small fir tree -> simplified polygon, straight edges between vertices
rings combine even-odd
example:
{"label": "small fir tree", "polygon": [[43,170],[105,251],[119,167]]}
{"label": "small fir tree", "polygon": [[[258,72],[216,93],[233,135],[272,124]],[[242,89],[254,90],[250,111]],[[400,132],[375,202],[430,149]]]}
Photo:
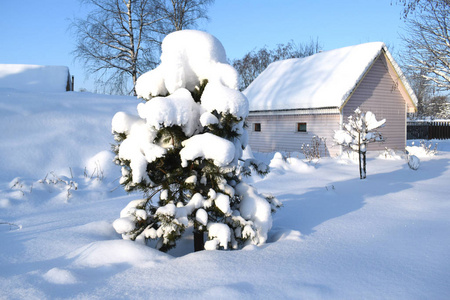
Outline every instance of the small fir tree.
{"label": "small fir tree", "polygon": [[384,141],[383,135],[375,130],[384,126],[386,120],[377,121],[375,116],[371,111],[363,112],[358,108],[354,111],[354,114],[348,117],[348,122],[344,124],[342,129],[335,131],[334,138],[336,144],[349,147],[353,151],[358,152],[359,161],[360,179],[366,179],[366,159],[367,145],[372,142],[380,142]]}
{"label": "small fir tree", "polygon": [[[245,128],[245,119],[248,113],[248,100],[237,88],[237,73],[226,61],[225,51],[219,41],[207,33],[191,30],[170,33],[164,40],[162,46],[161,64],[155,69],[142,75],[136,85],[137,95],[147,101],[137,106],[139,117],[120,112],[113,117],[113,133],[118,144],[114,148],[117,164],[122,166],[121,183],[127,191],[141,190],[146,195],[144,199],[132,201],[122,211],[119,218],[112,225],[126,239],[146,241],[155,240],[157,250],[166,251],[173,247],[188,227],[193,226],[195,250],[210,249],[236,249],[248,243],[260,244],[265,242],[272,223],[271,213],[280,205],[274,197],[259,195],[254,188],[243,182],[242,177],[251,174],[250,167],[262,174],[268,173],[268,167],[252,159],[242,160],[243,150],[247,143],[247,134]],[[208,240],[203,242],[206,233]]]}

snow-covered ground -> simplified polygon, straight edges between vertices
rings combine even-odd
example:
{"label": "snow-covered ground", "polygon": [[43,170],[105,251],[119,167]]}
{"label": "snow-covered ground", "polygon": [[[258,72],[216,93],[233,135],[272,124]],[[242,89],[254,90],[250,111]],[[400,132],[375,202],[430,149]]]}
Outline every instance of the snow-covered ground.
{"label": "snow-covered ground", "polygon": [[[417,151],[422,163],[417,171],[409,169],[405,158],[398,155],[387,159],[371,153],[368,160],[367,179],[360,181],[357,163],[348,159],[326,158],[310,164],[292,154],[287,161],[274,154],[255,154],[271,165],[271,173],[265,178],[250,179],[260,192],[273,193],[285,205],[275,214],[268,242],[262,246],[250,246],[238,251],[205,251],[193,253],[192,240],[186,240],[167,254],[133,242],[122,240],[111,225],[128,201],[141,198],[139,194],[127,195],[119,185],[120,169],[111,162],[111,119],[118,110],[136,114],[137,98],[99,95],[87,93],[28,93],[0,88],[0,299],[43,299],[66,298],[89,299],[341,299],[447,299],[450,295],[450,141],[439,141],[437,155],[429,156]],[[421,150],[414,146],[410,151]]]}

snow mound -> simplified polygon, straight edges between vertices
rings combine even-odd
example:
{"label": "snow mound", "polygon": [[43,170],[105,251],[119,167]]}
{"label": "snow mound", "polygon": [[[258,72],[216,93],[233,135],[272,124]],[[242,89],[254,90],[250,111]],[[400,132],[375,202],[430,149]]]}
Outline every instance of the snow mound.
{"label": "snow mound", "polygon": [[43,275],[44,279],[51,283],[56,284],[74,284],[78,282],[75,276],[70,271],[58,268],[57,269],[56,267],[51,269]]}
{"label": "snow mound", "polygon": [[270,237],[269,242],[274,242],[283,240],[302,241],[302,235],[299,231],[295,230],[287,229],[279,229],[277,230],[273,230],[273,232]]}
{"label": "snow mound", "polygon": [[127,240],[111,240],[107,241],[100,241],[91,243],[69,254],[66,258],[74,259],[73,265],[77,267],[85,267],[94,268],[116,264],[121,264],[125,263],[137,266],[148,264],[163,262],[169,260],[170,256],[152,248]]}
{"label": "snow mound", "polygon": [[111,151],[104,150],[96,154],[87,160],[85,170],[87,177],[92,178],[96,178],[101,179],[108,174],[112,174],[113,172],[114,166],[111,162],[113,161],[114,155]]}
{"label": "snow mound", "polygon": [[280,152],[276,152],[270,162],[269,166],[272,172],[279,174],[283,174],[286,172],[307,173],[311,172],[314,168],[301,160],[301,159],[294,157],[284,157]]}
{"label": "snow mound", "polygon": [[95,237],[96,238],[111,239],[115,238],[116,234],[116,233],[110,222],[108,222],[103,220],[101,221],[97,221],[91,222],[75,227],[74,226],[74,231],[80,233],[90,235]]}

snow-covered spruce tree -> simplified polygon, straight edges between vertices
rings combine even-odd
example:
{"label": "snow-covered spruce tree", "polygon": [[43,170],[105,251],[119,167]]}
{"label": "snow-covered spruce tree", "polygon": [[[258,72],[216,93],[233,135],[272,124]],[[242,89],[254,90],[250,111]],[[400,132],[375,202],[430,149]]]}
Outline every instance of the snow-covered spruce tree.
{"label": "snow-covered spruce tree", "polygon": [[[247,134],[245,128],[245,119],[248,113],[248,100],[238,89],[238,74],[226,61],[225,51],[221,43],[214,37],[204,32],[192,30],[184,30],[169,34],[162,43],[161,64],[155,69],[144,74],[137,80],[136,93],[147,102],[137,105],[138,117],[120,111],[113,117],[112,130],[118,143],[115,147],[116,163],[122,166],[121,183],[127,191],[144,191],[145,199],[132,201],[122,211],[119,218],[112,225],[126,239],[150,242],[154,239],[156,248],[165,251],[173,247],[188,227],[193,226],[195,250],[239,248],[247,243],[260,244],[265,242],[272,223],[271,215],[280,204],[274,197],[259,195],[254,188],[242,181],[242,176],[249,175],[251,167],[261,174],[268,172],[268,167],[253,160],[242,160],[243,150],[247,143]],[[209,239],[204,243],[204,233]]]}
{"label": "snow-covered spruce tree", "polygon": [[384,141],[383,135],[375,130],[384,126],[386,120],[377,121],[375,116],[371,111],[363,112],[358,108],[354,111],[354,114],[348,117],[348,122],[344,124],[342,129],[335,131],[334,138],[336,144],[349,147],[352,151],[358,152],[359,160],[360,179],[366,179],[366,160],[367,144],[374,142],[380,142]]}

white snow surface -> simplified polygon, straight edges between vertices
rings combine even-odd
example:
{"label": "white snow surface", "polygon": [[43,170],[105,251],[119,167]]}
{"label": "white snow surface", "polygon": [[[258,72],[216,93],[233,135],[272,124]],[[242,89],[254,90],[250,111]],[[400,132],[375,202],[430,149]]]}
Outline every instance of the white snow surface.
{"label": "white snow surface", "polygon": [[[165,254],[136,242],[123,240],[111,225],[128,202],[143,196],[139,194],[126,194],[118,185],[120,170],[105,155],[113,141],[109,123],[116,111],[135,112],[136,98],[76,93],[29,93],[0,89],[0,125],[2,129],[0,154],[0,299],[215,299],[219,298],[246,299],[446,299],[450,293],[450,233],[450,202],[448,198],[450,191],[450,141],[439,141],[437,154],[420,157],[420,168],[415,171],[409,168],[406,159],[382,159],[379,153],[368,153],[367,179],[359,180],[357,161],[341,158],[325,158],[311,164],[300,157],[274,158],[274,154],[248,153],[271,164],[271,173],[265,178],[254,176],[249,180],[261,193],[271,193],[283,203],[283,207],[273,215],[273,223],[265,244],[248,246],[238,251],[204,251],[193,253],[192,238],[182,239],[176,248]],[[44,183],[55,177],[49,172],[76,182],[78,187],[67,200],[68,183]],[[92,176],[97,161],[104,177]],[[226,240],[227,234],[218,227],[216,234]],[[200,214],[196,217],[203,222],[207,221]],[[38,182],[48,174],[47,181]]]}
{"label": "white snow surface", "polygon": [[0,64],[0,88],[7,89],[5,88],[23,91],[36,92],[61,92],[66,91],[66,88],[69,77],[69,71],[68,67],[62,66],[46,66],[36,65],[14,64]]}
{"label": "white snow surface", "polygon": [[374,60],[385,46],[382,42],[372,42],[318,53],[308,57],[284,60],[275,62],[269,65],[249,86],[243,93],[247,96],[250,104],[250,111],[267,110],[338,107],[342,105]]}

